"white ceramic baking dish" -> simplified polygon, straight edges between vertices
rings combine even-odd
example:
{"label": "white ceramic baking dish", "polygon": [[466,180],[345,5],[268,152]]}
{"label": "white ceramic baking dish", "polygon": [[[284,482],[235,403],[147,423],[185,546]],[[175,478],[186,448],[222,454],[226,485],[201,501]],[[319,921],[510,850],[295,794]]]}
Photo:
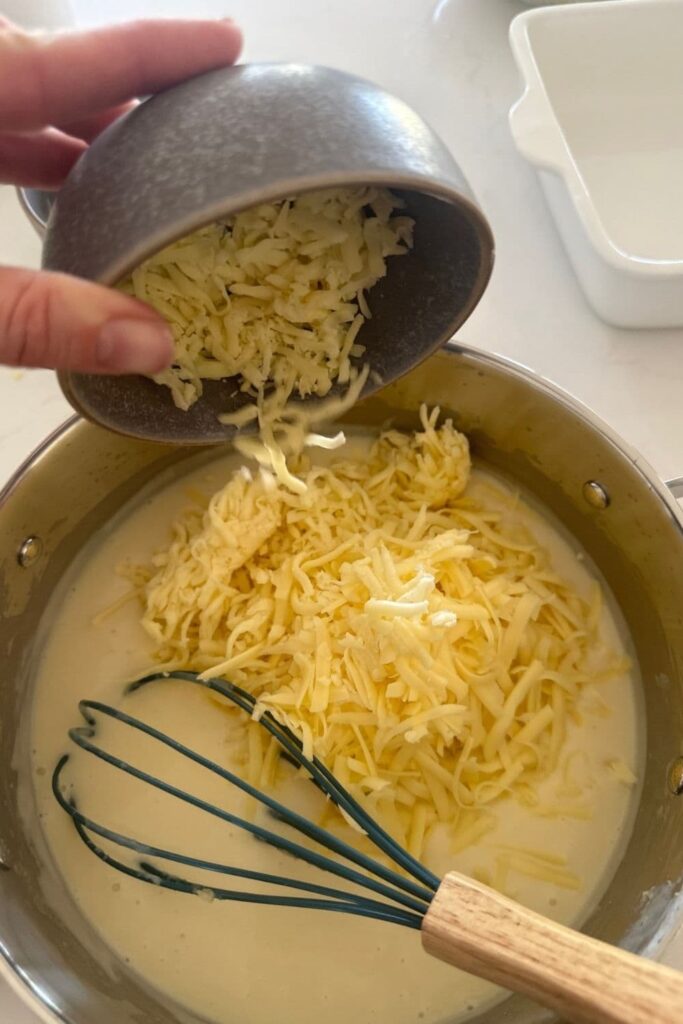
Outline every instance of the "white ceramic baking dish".
{"label": "white ceramic baking dish", "polygon": [[596,312],[606,321],[622,327],[683,326],[683,2],[679,0],[604,0],[542,8],[522,13],[511,22],[511,45],[526,88],[510,112],[510,125],[518,150],[537,170],[549,206],[585,295]]}

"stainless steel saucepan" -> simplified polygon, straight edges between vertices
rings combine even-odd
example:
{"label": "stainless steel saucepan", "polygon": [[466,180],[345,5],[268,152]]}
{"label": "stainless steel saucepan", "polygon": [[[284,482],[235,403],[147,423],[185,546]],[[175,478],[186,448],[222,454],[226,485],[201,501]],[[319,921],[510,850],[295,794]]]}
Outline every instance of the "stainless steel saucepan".
{"label": "stainless steel saucepan", "polygon": [[[683,489],[683,481],[667,487],[644,461],[590,413],[557,388],[520,367],[493,356],[452,345],[393,386],[356,407],[347,419],[358,424],[415,427],[420,403],[439,404],[470,437],[474,454],[530,492],[558,517],[599,566],[621,609],[642,674],[647,721],[646,777],[632,838],[607,892],[584,927],[588,933],[647,955],[657,954],[683,921],[680,890],[683,879],[683,518],[670,488]],[[197,456],[197,449],[168,448],[115,435],[75,419],[45,441],[0,495],[0,654],[2,664],[0,722],[0,965],[47,1021],[69,1024],[200,1024],[199,1019],[148,988],[110,952],[74,904],[41,837],[31,779],[29,730],[38,630],[58,582],[78,552],[144,484],[173,464],[181,474],[184,460]],[[478,1024],[534,1024],[551,1019],[546,1012],[515,996],[476,1018]]]}

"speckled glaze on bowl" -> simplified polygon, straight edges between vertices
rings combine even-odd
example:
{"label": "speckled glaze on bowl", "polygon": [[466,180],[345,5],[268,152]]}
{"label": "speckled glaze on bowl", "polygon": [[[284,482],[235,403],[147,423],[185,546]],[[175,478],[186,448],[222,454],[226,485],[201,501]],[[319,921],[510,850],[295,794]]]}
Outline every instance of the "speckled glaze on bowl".
{"label": "speckled glaze on bowl", "polygon": [[[80,159],[53,204],[46,231],[43,266],[112,285],[159,248],[208,222],[260,202],[272,201],[309,190],[342,185],[380,184],[400,192],[416,222],[414,249],[408,256],[388,261],[388,274],[371,292],[372,317],[362,329],[359,340],[367,346],[367,359],[384,384],[396,379],[441,346],[464,323],[484,291],[492,269],[494,245],[491,232],[451,154],[423,120],[404,103],[370,83],[333,69],[293,64],[261,64],[222,69],[199,76],[150,99],[106,130]],[[216,415],[245,403],[233,380],[207,383],[203,397],[188,413],[175,409],[168,390],[143,377],[108,377],[63,373],[59,378],[68,400],[84,415],[122,433],[143,438],[186,443],[218,442],[230,437],[235,429],[220,425]],[[378,378],[372,374],[364,393],[378,390]]]}

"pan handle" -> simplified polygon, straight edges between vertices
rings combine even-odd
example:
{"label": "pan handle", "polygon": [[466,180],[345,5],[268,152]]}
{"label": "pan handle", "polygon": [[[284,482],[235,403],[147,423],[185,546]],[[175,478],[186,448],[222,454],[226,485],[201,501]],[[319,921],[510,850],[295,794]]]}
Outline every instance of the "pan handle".
{"label": "pan handle", "polygon": [[17,188],[16,191],[20,206],[39,237],[42,241],[45,236],[47,221],[54,196],[38,189]]}
{"label": "pan handle", "polygon": [[683,477],[679,477],[668,481],[666,481],[666,485],[676,499],[683,499]]}

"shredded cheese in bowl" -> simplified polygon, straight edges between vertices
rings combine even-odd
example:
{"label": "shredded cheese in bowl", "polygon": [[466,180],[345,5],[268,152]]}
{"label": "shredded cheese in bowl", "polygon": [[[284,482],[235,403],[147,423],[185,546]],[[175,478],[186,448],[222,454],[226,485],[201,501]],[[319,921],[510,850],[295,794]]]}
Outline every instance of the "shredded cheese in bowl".
{"label": "shredded cheese in bowl", "polygon": [[172,244],[141,264],[119,287],[155,308],[170,323],[175,345],[174,365],[153,378],[170,388],[175,405],[186,411],[201,397],[204,381],[236,377],[238,388],[254,400],[236,412],[220,418],[239,427],[258,419],[263,442],[258,449],[248,445],[248,452],[274,463],[272,452],[294,453],[301,450],[307,430],[301,406],[290,405],[290,398],[324,398],[336,383],[347,392],[344,408],[354,403],[368,375],[368,366],[358,365],[365,348],[355,341],[364,322],[371,314],[366,295],[386,273],[386,259],[405,254],[412,244],[413,220],[400,214],[403,201],[384,188],[362,187],[321,190],[245,210],[201,229]]}
{"label": "shredded cheese in bowl", "polygon": [[[244,467],[202,508],[194,509],[175,524],[172,544],[136,575],[144,602],[143,625],[156,642],[159,662],[230,679],[257,696],[259,714],[268,709],[302,739],[307,754],[315,753],[390,832],[419,857],[434,827],[449,826],[456,844],[476,841],[488,826],[487,807],[510,792],[529,803],[536,785],[557,767],[569,716],[575,715],[582,687],[623,668],[598,641],[599,593],[587,601],[554,573],[543,550],[526,531],[508,526],[500,509],[468,490],[471,467],[467,441],[448,420],[438,427],[438,412],[422,410],[422,429],[412,435],[390,430],[374,442],[368,458],[297,467],[307,488],[299,495],[280,485],[267,470],[254,475]],[[276,778],[276,751],[255,727],[232,731],[251,781],[264,786]]]}

